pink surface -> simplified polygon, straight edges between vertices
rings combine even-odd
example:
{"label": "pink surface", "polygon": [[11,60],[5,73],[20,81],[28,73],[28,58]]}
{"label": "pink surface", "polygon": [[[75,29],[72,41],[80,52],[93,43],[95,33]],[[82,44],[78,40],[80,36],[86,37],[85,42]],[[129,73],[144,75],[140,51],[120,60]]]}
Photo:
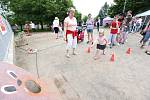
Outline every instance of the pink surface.
{"label": "pink surface", "polygon": [[[17,91],[16,93],[10,94],[6,94],[4,93],[0,90],[0,96],[0,100],[56,100],[56,96],[55,93],[51,93],[49,94],[46,89],[47,89],[45,84],[38,80],[33,76],[29,73],[22,69],[13,65],[8,64],[0,62],[0,89],[4,86],[5,85],[12,85],[16,87]],[[38,84],[41,86],[41,92],[36,94],[34,93],[29,92],[25,90],[25,87],[24,82],[28,81],[26,80],[33,80]],[[17,83],[16,79],[12,78],[8,73],[7,75],[7,71],[11,71],[15,72],[16,76],[17,74],[17,79],[20,79],[22,81],[22,85],[20,86],[17,85]]]}

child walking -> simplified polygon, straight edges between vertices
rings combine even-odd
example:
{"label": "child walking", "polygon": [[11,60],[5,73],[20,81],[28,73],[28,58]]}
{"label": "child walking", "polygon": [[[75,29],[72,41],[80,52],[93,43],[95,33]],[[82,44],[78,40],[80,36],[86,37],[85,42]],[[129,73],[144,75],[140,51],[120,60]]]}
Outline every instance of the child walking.
{"label": "child walking", "polygon": [[104,30],[101,30],[100,29],[99,34],[96,40],[93,44],[92,46],[91,44],[91,49],[96,43],[97,45],[96,50],[97,48],[96,53],[94,57],[94,58],[96,61],[99,57],[99,53],[101,49],[103,51],[103,55],[105,55],[105,51],[107,44],[107,40],[105,36],[104,35]]}

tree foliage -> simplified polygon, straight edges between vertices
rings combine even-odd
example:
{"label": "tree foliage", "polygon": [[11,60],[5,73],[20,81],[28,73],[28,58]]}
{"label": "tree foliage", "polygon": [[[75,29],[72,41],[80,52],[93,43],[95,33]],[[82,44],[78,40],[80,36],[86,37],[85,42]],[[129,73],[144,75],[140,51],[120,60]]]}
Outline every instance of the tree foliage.
{"label": "tree foliage", "polygon": [[107,1],[102,8],[101,8],[99,12],[98,17],[103,18],[104,18],[108,15],[109,5],[108,6]]}
{"label": "tree foliage", "polygon": [[[150,8],[149,4],[150,6],[150,1],[148,0],[127,0],[126,5],[125,9],[126,7],[125,12],[129,11],[127,10],[132,10],[134,15],[145,11],[150,9]],[[123,13],[124,3],[125,5],[125,0],[114,0],[114,2],[115,4],[110,7],[109,14],[112,16],[117,15],[115,14]]]}
{"label": "tree foliage", "polygon": [[86,22],[88,18],[88,16],[84,16],[82,19],[84,24],[85,22],[86,24]]}
{"label": "tree foliage", "polygon": [[[67,16],[67,12],[68,8],[73,7],[74,7],[73,4],[72,0],[2,0],[0,3],[2,3],[3,6],[4,4],[8,6],[10,10],[14,12],[15,14],[10,17],[12,23],[23,24],[26,22],[24,21],[33,21],[33,22],[38,24],[39,23],[43,24],[43,23],[47,24],[51,24],[55,17],[57,17],[61,20],[59,21],[63,21],[66,16]],[[81,14],[78,12],[76,12],[76,15],[77,19],[81,19]]]}

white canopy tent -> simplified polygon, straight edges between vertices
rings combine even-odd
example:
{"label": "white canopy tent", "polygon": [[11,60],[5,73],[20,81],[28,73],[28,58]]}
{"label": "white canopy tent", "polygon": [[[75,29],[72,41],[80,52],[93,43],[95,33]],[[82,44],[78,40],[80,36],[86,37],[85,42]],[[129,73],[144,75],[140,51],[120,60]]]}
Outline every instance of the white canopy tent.
{"label": "white canopy tent", "polygon": [[103,26],[110,25],[113,20],[114,19],[108,16],[107,17],[103,19]]}
{"label": "white canopy tent", "polygon": [[106,21],[109,20],[113,20],[113,18],[109,17],[107,17],[102,20]]}
{"label": "white canopy tent", "polygon": [[147,11],[136,15],[135,17],[139,17],[148,16],[150,15],[150,10]]}
{"label": "white canopy tent", "polygon": [[146,11],[142,13],[136,15],[135,17],[142,17],[143,21],[143,25],[147,23],[149,21],[150,17],[150,10]]}

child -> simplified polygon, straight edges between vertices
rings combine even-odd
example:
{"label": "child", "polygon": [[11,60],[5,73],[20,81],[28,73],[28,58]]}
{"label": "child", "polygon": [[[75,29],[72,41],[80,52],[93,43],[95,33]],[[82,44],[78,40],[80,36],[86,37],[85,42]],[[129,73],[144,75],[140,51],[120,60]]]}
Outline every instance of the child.
{"label": "child", "polygon": [[126,22],[124,22],[121,29],[121,43],[124,44],[127,38],[127,32],[128,28],[125,23]]}
{"label": "child", "polygon": [[103,52],[103,55],[105,55],[105,49],[107,44],[107,40],[104,35],[104,30],[100,30],[99,33],[99,35],[96,40],[93,44],[91,47],[91,49],[94,45],[95,44],[97,44],[97,48],[96,53],[94,58],[96,61],[99,57],[98,56],[100,50],[104,51]]}

